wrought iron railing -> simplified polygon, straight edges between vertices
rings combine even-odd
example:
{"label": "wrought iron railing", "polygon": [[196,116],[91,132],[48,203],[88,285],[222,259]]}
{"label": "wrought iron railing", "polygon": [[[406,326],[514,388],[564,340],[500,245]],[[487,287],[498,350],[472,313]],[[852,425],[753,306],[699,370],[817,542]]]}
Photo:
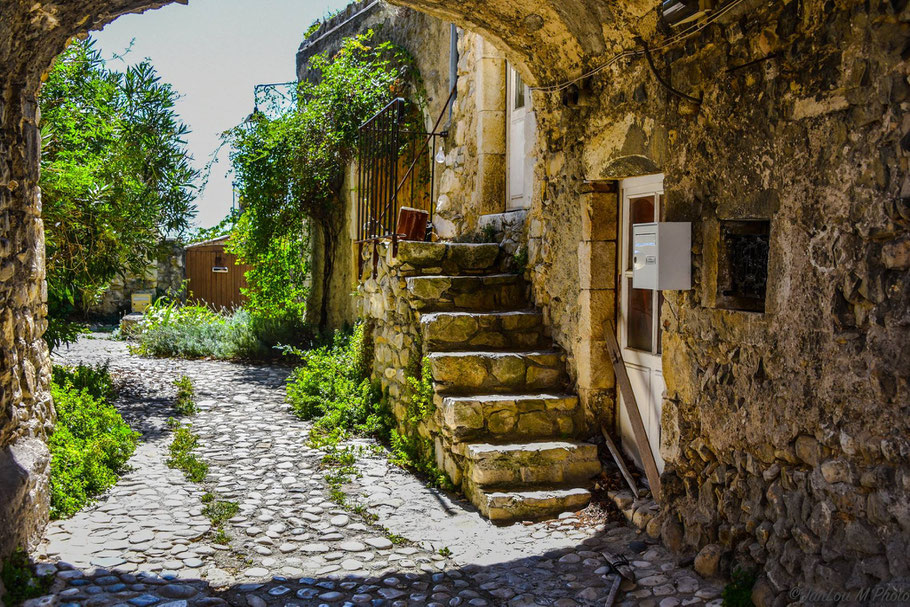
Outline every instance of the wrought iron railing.
{"label": "wrought iron railing", "polygon": [[395,99],[360,127],[358,158],[358,243],[363,244],[389,238],[395,242],[402,236],[398,231],[399,210],[404,206],[427,212],[428,216],[426,238],[430,238],[435,207],[436,155],[440,140],[449,134],[438,130],[456,93],[453,89],[431,132],[423,132],[419,108],[403,99]]}

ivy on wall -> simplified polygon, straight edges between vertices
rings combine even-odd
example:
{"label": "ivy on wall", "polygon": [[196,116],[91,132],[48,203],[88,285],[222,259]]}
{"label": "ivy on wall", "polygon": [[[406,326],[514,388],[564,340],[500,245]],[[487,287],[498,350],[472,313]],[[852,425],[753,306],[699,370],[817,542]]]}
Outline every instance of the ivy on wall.
{"label": "ivy on wall", "polygon": [[[408,93],[416,76],[410,56],[390,43],[372,44],[372,33],[345,40],[340,51],[333,56],[318,55],[310,59],[310,70],[321,75],[317,82],[303,81],[298,85],[293,106],[272,116],[256,111],[247,121],[225,133],[244,211],[233,231],[230,248],[243,262],[256,268],[249,278],[249,305],[255,312],[276,315],[301,314],[309,287],[307,276],[321,276],[322,284],[318,317],[311,319],[322,326],[326,325],[328,289],[344,217],[341,192],[346,170],[355,157],[359,127],[393,98]],[[322,250],[312,256],[322,261],[322,269],[308,267],[306,252],[312,242]]]}

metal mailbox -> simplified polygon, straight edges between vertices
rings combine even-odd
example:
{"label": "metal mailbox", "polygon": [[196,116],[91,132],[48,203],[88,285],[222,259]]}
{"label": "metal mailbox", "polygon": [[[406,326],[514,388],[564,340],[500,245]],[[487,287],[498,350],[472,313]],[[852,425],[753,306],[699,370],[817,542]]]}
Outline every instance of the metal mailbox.
{"label": "metal mailbox", "polygon": [[633,224],[632,229],[632,252],[633,288],[640,289],[667,290],[687,290],[691,288],[691,222],[660,222],[656,223]]}

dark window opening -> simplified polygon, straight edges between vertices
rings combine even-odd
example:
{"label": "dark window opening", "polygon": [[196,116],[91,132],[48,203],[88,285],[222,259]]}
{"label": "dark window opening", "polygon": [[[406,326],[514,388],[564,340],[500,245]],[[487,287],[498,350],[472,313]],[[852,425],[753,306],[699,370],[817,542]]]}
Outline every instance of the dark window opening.
{"label": "dark window opening", "polygon": [[719,308],[757,312],[764,312],[767,283],[770,235],[770,221],[722,221],[720,228],[717,304]]}

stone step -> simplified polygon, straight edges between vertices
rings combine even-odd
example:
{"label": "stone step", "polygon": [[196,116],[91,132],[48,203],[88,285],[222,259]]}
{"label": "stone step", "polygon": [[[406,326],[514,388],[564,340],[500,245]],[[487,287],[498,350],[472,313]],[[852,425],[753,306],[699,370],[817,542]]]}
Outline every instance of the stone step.
{"label": "stone step", "polygon": [[536,348],[549,347],[551,343],[542,321],[542,314],[536,311],[482,312],[439,312],[424,314],[420,318],[425,346],[430,351],[453,351],[458,350]]}
{"label": "stone step", "polygon": [[417,276],[407,278],[407,290],[412,307],[416,310],[422,312],[451,311],[504,311],[525,309],[528,304],[528,289],[521,277],[515,274],[494,274],[482,276],[455,276],[445,275]]}
{"label": "stone step", "polygon": [[442,430],[456,442],[465,442],[483,437],[494,442],[504,442],[510,440],[528,440],[558,437],[570,437],[577,431],[578,397],[564,394],[543,394],[513,395],[494,395],[446,397],[437,396],[437,407],[442,413]]}
{"label": "stone step", "polygon": [[534,490],[491,490],[475,487],[470,498],[484,516],[495,522],[502,523],[539,519],[556,515],[562,512],[580,510],[586,507],[592,497],[589,490],[582,488],[549,488]]}
{"label": "stone step", "polygon": [[584,486],[595,476],[602,472],[596,445],[569,440],[552,440],[510,444],[466,443],[457,448],[465,457],[464,484],[476,487],[512,487],[531,491],[533,485],[545,485]]}
{"label": "stone step", "polygon": [[485,243],[487,244],[399,241],[396,260],[400,270],[404,275],[472,275],[488,273],[496,271],[501,251],[498,243]]}
{"label": "stone step", "polygon": [[428,355],[431,373],[437,394],[453,395],[518,393],[523,394],[564,388],[568,380],[564,365],[564,355],[554,351],[501,352],[486,351],[482,352],[435,352]]}

